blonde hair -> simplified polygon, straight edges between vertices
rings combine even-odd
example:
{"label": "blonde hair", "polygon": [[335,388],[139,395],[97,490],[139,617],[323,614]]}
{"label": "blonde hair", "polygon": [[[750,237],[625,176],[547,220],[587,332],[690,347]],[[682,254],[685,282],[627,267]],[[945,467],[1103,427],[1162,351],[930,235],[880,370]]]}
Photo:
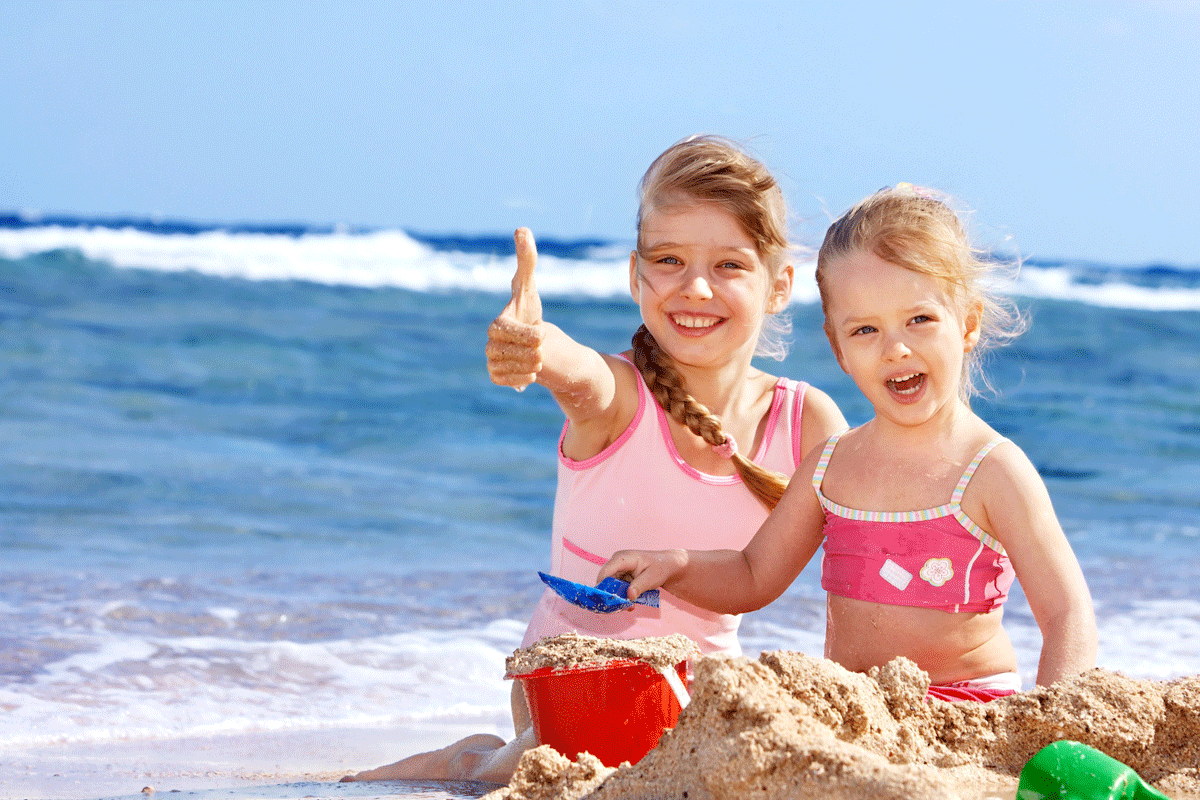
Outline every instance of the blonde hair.
{"label": "blonde hair", "polygon": [[827,320],[829,303],[825,274],[830,263],[856,252],[869,252],[889,263],[945,281],[964,314],[978,312],[979,339],[964,360],[960,394],[964,402],[986,390],[995,392],[982,368],[982,357],[991,349],[1020,335],[1028,325],[1025,317],[1008,298],[999,294],[992,286],[999,274],[1018,266],[999,261],[974,248],[961,221],[944,196],[927,189],[903,184],[883,189],[863,200],[831,225],[818,252],[816,279]]}
{"label": "blonde hair", "polygon": [[[680,203],[679,198],[714,203],[730,213],[755,243],[758,254],[770,271],[768,286],[773,286],[787,259],[789,248],[786,208],[781,189],[766,167],[732,142],[719,136],[691,136],[670,147],[651,164],[639,185],[640,200],[637,223],[639,252],[642,247],[642,220],[650,209],[670,207]],[[658,403],[671,417],[715,448],[726,443],[729,438],[722,428],[721,420],[689,394],[683,377],[643,324],[633,336],[633,360]],[[787,485],[788,477],[764,468],[737,452],[732,459],[738,474],[751,492],[770,510],[777,503]],[[785,340],[791,326],[783,314],[766,316],[755,354],[783,360],[787,351]]]}

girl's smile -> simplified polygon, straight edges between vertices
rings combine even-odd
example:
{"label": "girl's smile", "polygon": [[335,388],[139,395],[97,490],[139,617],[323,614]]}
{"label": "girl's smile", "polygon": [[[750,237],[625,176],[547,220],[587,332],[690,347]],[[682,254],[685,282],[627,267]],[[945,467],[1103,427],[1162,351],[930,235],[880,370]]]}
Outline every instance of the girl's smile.
{"label": "girl's smile", "polygon": [[724,323],[725,318],[717,316],[685,313],[668,314],[670,321],[680,330],[681,335],[701,335]]}
{"label": "girl's smile", "polygon": [[896,397],[899,402],[914,402],[925,384],[925,375],[921,373],[912,373],[901,377],[887,379],[886,384],[888,388]]}
{"label": "girl's smile", "polygon": [[857,251],[831,264],[827,275],[829,300],[827,332],[840,365],[851,376],[882,417],[896,416],[910,423],[920,422],[959,399],[964,357],[977,341],[977,323],[964,317],[948,286],[941,279],[895,265],[868,251]]}
{"label": "girl's smile", "polygon": [[651,208],[643,216],[638,249],[630,257],[630,283],[632,296],[640,305],[644,322],[659,344],[680,363],[697,365],[724,362],[739,354],[752,355],[765,314],[781,310],[790,294],[791,268],[782,268],[778,279],[773,280],[770,267],[759,255],[755,242],[732,214],[714,203],[679,198],[679,203]]}

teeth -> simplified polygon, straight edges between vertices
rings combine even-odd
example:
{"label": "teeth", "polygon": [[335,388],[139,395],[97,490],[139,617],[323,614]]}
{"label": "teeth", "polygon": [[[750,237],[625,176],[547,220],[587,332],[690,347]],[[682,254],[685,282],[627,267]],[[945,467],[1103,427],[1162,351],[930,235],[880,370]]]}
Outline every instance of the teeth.
{"label": "teeth", "polygon": [[919,390],[923,382],[923,374],[918,372],[904,376],[886,380],[892,390],[899,394],[904,395],[912,394]]}
{"label": "teeth", "polygon": [[672,320],[677,324],[683,327],[692,328],[704,328],[711,327],[717,323],[717,319],[709,317],[700,317],[689,315],[676,314],[672,316]]}

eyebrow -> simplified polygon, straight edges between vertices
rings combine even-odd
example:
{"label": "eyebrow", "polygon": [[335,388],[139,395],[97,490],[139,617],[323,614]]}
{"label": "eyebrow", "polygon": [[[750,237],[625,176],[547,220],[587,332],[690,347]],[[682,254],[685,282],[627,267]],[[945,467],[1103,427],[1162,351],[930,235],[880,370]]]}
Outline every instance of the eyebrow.
{"label": "eyebrow", "polygon": [[868,317],[846,317],[836,323],[836,328],[845,328],[869,323],[872,319]]}
{"label": "eyebrow", "polygon": [[[901,312],[906,316],[909,317],[921,314],[927,315],[933,310],[932,307],[939,304],[932,302],[924,302],[917,305],[911,306]],[[846,316],[837,324],[840,325],[860,324],[872,321],[879,316],[876,314],[869,313],[859,316]]]}
{"label": "eyebrow", "polygon": [[[639,252],[677,249],[687,247],[691,247],[698,246],[694,243],[669,241],[665,241],[642,245],[637,248]],[[720,245],[715,248],[721,252],[748,254],[758,257],[758,252],[753,246],[742,247],[727,245]]]}

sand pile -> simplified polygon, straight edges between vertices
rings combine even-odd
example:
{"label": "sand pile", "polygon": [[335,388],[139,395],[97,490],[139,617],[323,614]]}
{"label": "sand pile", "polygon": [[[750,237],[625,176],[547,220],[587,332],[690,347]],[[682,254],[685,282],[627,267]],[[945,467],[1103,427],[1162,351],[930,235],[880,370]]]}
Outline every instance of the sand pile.
{"label": "sand pile", "polygon": [[663,637],[639,638],[624,640],[591,637],[569,632],[557,636],[545,638],[528,647],[517,650],[506,661],[506,669],[509,676],[523,675],[545,667],[564,669],[585,665],[599,665],[616,660],[637,660],[645,662],[657,669],[673,667],[683,661],[699,656],[700,652],[695,642],[681,633]]}
{"label": "sand pile", "polygon": [[1139,681],[1098,668],[1052,687],[1041,687],[987,704],[925,702],[928,675],[903,658],[865,675],[851,672],[829,661],[789,652],[771,652],[756,660],[713,657],[696,660],[693,698],[676,725],[640,763],[612,771],[586,756],[574,763],[545,746],[526,752],[510,785],[488,795],[486,800],[677,798],[699,800],[753,797],[894,800],[1013,796],[1021,766],[1044,745],[1061,738],[1084,742],[1133,767],[1143,778],[1174,797],[1200,800],[1200,675],[1171,682]]}

